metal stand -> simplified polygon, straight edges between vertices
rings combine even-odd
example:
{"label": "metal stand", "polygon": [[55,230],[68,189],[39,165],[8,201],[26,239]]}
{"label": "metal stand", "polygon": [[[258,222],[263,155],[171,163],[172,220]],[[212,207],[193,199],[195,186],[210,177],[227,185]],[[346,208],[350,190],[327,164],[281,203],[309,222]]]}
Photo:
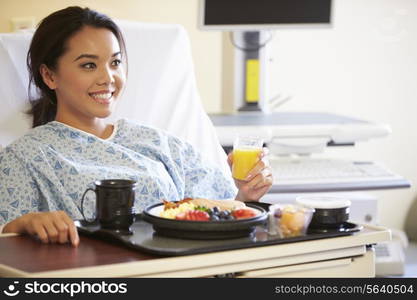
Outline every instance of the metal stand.
{"label": "metal stand", "polygon": [[265,55],[261,52],[265,45],[261,45],[261,38],[264,32],[256,31],[238,31],[233,33],[232,42],[235,48],[235,107],[239,112],[258,111],[262,111],[262,104],[266,89],[265,86],[266,85],[264,71],[265,73],[266,62]]}

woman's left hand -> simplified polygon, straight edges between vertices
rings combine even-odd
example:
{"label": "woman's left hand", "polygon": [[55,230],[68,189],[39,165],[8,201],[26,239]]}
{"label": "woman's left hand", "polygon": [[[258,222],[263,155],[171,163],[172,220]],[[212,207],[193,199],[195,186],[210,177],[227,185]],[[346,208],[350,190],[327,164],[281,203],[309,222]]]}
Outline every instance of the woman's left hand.
{"label": "woman's left hand", "polygon": [[[254,201],[258,202],[262,196],[268,192],[272,185],[273,181],[272,170],[270,166],[268,161],[267,156],[269,152],[268,148],[264,148],[260,155],[259,160],[252,170],[248,174],[245,180],[241,180],[235,179],[235,183],[239,191],[235,199],[243,202]],[[233,151],[228,156],[228,163],[231,169],[232,168],[233,162]]]}

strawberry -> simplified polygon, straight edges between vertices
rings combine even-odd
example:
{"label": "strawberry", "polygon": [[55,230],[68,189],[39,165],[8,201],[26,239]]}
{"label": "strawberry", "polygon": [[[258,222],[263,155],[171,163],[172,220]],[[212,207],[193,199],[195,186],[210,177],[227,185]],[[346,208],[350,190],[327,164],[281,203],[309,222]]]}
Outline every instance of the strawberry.
{"label": "strawberry", "polygon": [[238,219],[251,218],[256,216],[256,214],[254,210],[246,208],[241,208],[243,209],[239,209],[232,211],[232,214],[235,219]]}
{"label": "strawberry", "polygon": [[178,220],[197,221],[208,221],[210,218],[209,214],[207,212],[198,210],[191,210],[189,211],[188,211],[177,214],[175,219]]}

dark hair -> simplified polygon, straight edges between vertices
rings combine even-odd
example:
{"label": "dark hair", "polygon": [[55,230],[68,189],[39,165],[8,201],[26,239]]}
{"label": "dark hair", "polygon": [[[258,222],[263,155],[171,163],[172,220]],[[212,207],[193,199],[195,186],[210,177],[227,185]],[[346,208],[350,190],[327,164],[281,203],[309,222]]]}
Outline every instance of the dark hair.
{"label": "dark hair", "polygon": [[[57,100],[55,91],[50,89],[44,82],[40,72],[41,65],[44,64],[51,70],[56,70],[58,59],[63,55],[66,50],[68,39],[78,32],[85,26],[90,26],[98,28],[105,28],[109,30],[114,34],[118,41],[125,61],[127,61],[125,43],[121,32],[118,26],[107,16],[91,9],[72,6],[55,12],[46,17],[39,23],[38,27],[33,36],[27,56],[27,65],[29,73],[29,100],[31,105],[28,114],[33,116],[32,127],[40,126],[54,120],[57,112]],[[30,92],[33,83],[40,94],[40,98],[33,99]]]}

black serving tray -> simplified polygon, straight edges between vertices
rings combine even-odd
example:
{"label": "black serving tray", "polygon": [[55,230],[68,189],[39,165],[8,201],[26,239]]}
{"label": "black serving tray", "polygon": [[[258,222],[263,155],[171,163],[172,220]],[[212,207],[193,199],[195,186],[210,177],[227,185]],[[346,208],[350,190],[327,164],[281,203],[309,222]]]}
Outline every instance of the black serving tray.
{"label": "black serving tray", "polygon": [[268,234],[265,226],[257,226],[254,231],[245,237],[226,239],[197,240],[168,237],[159,234],[154,231],[153,225],[145,221],[142,214],[139,214],[131,228],[133,235],[123,235],[117,232],[105,229],[101,229],[98,224],[89,224],[83,221],[75,221],[79,233],[88,236],[106,241],[123,245],[132,249],[151,254],[161,256],[177,256],[228,250],[289,243],[312,240],[342,236],[350,235],[361,230],[362,226],[353,223],[345,222],[342,230],[329,230],[319,233],[308,233],[302,236],[287,238],[281,238],[275,235],[273,236]]}

